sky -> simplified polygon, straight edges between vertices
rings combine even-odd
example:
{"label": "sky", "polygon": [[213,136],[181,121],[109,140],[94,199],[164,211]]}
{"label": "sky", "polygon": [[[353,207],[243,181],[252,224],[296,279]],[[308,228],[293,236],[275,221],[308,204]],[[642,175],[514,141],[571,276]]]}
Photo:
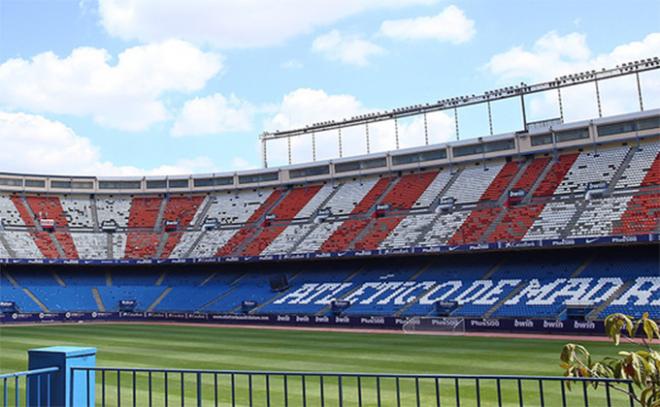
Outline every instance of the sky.
{"label": "sky", "polygon": [[[561,0],[277,0],[0,0],[0,172],[111,176],[158,175],[223,172],[262,167],[259,133],[300,127],[307,124],[469,94],[510,85],[551,80],[558,75],[613,66],[628,61],[660,56],[660,1]],[[633,78],[624,78],[601,83],[604,115],[638,110]],[[597,117],[593,86],[566,90],[564,105],[566,121]],[[459,111],[461,139],[489,135],[486,107],[480,106]],[[504,101],[493,104],[493,125],[495,134],[521,129],[518,101]],[[454,117],[441,111],[428,116],[429,140],[435,144],[455,139]],[[555,93],[528,98],[528,121],[559,117]],[[398,123],[401,148],[424,144],[423,122],[418,116]],[[370,128],[370,152],[394,149],[394,124],[383,123]],[[660,107],[660,70],[642,74],[645,109]],[[366,153],[363,127],[342,132],[344,157]],[[335,132],[317,134],[318,159],[330,159],[339,155]],[[292,163],[312,161],[310,136],[292,139]],[[269,143],[269,165],[287,165],[286,141]]]}

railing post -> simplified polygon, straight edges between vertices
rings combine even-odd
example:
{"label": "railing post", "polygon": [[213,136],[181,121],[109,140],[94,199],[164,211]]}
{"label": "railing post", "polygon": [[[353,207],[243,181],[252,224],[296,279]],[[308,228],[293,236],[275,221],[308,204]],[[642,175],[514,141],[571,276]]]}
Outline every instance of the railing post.
{"label": "railing post", "polygon": [[[94,391],[95,375],[93,371],[88,374],[84,371],[72,372],[71,367],[96,367],[96,348],[84,347],[57,346],[28,350],[28,366],[29,370],[52,367],[58,367],[59,371],[52,374],[52,382],[49,387],[50,397],[50,402],[55,406],[78,407],[86,406],[88,400],[92,400],[89,404],[94,405]],[[30,399],[36,400],[37,385],[32,385],[30,389]],[[36,384],[37,378],[33,378]]]}

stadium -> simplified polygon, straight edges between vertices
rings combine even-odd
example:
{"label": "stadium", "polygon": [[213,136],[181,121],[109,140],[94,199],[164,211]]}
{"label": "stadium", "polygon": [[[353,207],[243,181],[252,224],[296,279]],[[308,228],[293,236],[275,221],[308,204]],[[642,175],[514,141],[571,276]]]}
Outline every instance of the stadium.
{"label": "stadium", "polygon": [[[633,389],[630,380],[598,378],[565,380],[558,365],[562,345],[573,340],[585,344],[599,357],[610,355],[611,346],[603,340],[606,316],[617,313],[660,321],[660,109],[644,105],[644,73],[658,74],[660,60],[655,56],[597,70],[576,72],[533,84],[522,83],[467,96],[321,122],[260,135],[264,168],[207,174],[131,176],[85,176],[0,172],[0,400],[6,405],[45,405],[417,406],[633,406],[635,399],[618,388]],[[633,79],[637,108],[616,115],[602,115],[599,85],[622,78]],[[595,87],[598,115],[581,121],[565,121],[561,94],[579,86]],[[510,99],[521,106],[522,123],[516,131],[493,135],[491,104]],[[487,107],[491,133],[468,139],[459,138],[459,111],[472,106]],[[560,116],[537,121],[526,119],[527,100],[543,92],[557,94]],[[430,143],[426,116],[440,112],[455,120],[456,141]],[[425,145],[399,149],[399,123],[411,117],[423,118]],[[393,124],[397,149],[370,153],[370,130],[385,123]],[[367,154],[344,157],[342,145],[354,128],[366,138]],[[316,160],[318,134],[337,136],[339,157]],[[292,164],[292,139],[309,138],[313,161]],[[268,166],[270,144],[286,141],[289,166]]]}

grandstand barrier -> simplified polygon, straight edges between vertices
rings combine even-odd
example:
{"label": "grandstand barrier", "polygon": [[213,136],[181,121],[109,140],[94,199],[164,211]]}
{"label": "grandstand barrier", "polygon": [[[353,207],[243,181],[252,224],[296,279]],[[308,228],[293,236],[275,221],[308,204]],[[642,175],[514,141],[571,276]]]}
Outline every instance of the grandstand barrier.
{"label": "grandstand barrier", "polygon": [[53,406],[51,391],[53,387],[53,376],[61,370],[57,367],[50,367],[40,369],[32,369],[27,371],[4,374],[0,374],[0,380],[2,384],[2,394],[3,406],[13,405],[42,406]]}
{"label": "grandstand barrier", "polygon": [[[56,346],[44,348],[32,349],[28,351],[28,370],[24,372],[12,373],[0,375],[3,385],[3,405],[28,406],[63,406],[80,407],[94,405],[91,401],[95,399],[95,387],[74,386],[75,377],[84,375],[87,381],[94,381],[94,373],[74,371],[72,367],[94,367],[96,363],[96,349],[89,347]],[[81,383],[82,377],[78,377],[78,382]]]}
{"label": "grandstand barrier", "polygon": [[489,318],[413,317],[336,315],[328,316],[282,314],[241,314],[177,312],[83,312],[43,313],[9,313],[0,314],[0,324],[29,323],[79,323],[99,321],[140,322],[166,322],[195,323],[227,325],[284,326],[294,327],[371,329],[404,331],[404,326],[410,328],[412,323],[418,325],[416,330],[420,332],[442,331],[442,326],[461,325],[460,332],[494,332],[587,335],[601,335],[604,329],[603,321],[590,321],[520,318],[503,319]]}
{"label": "grandstand barrier", "polygon": [[[553,405],[569,406],[594,404],[608,407],[634,404],[633,396],[616,390],[622,388],[632,392],[632,384],[628,380],[595,378],[568,378],[557,376],[511,376],[355,373],[207,370],[98,367],[72,367],[77,381],[72,383],[75,388],[89,389],[100,385],[100,406],[119,405],[118,400],[132,401],[132,405],[174,404],[187,405],[264,405],[268,406],[309,405],[317,406],[334,405],[361,405],[394,406],[409,405],[424,406],[475,403],[470,405],[502,405],[514,402],[521,407]],[[116,390],[116,395],[109,396],[106,387]]]}
{"label": "grandstand barrier", "polygon": [[[634,404],[632,381],[627,380],[596,378],[570,378],[554,376],[465,375],[319,372],[297,372],[108,367],[96,367],[96,348],[53,347],[29,350],[29,366],[46,365],[51,366],[0,376],[4,382],[5,406],[14,401],[13,405],[80,407],[84,406],[157,405],[244,405],[288,406],[361,405],[391,406],[412,405],[420,406],[463,405],[573,406],[578,405],[621,406]],[[47,384],[42,392],[37,380],[45,375]],[[25,386],[20,388],[18,377],[25,377]],[[6,398],[11,390],[14,400]]]}
{"label": "grandstand barrier", "polygon": [[0,264],[59,264],[82,265],[139,265],[162,264],[196,264],[291,260],[305,260],[339,258],[355,258],[381,256],[445,253],[450,252],[469,252],[490,251],[506,249],[559,248],[566,247],[590,247],[620,245],[644,244],[660,242],[660,232],[638,235],[626,235],[535,240],[452,245],[443,245],[423,247],[412,247],[385,249],[315,253],[296,253],[277,255],[247,256],[227,256],[223,257],[148,259],[70,259],[50,258],[36,259],[0,258]]}

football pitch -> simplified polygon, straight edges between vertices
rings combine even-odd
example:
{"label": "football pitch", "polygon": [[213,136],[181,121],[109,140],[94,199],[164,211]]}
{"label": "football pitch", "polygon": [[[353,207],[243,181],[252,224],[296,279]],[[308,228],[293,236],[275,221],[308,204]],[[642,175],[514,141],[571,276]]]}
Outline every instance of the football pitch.
{"label": "football pitch", "polygon": [[[475,337],[302,331],[186,326],[81,324],[71,325],[0,327],[0,369],[3,373],[27,369],[27,349],[58,345],[97,347],[97,366],[190,369],[389,373],[560,376],[559,355],[565,340],[550,340]],[[305,381],[306,403],[302,399],[302,384],[299,378],[292,377],[287,384],[290,400],[284,400],[284,384],[281,376],[270,379],[270,406],[321,406],[319,378],[310,377]],[[362,406],[378,406],[375,379],[362,379]],[[394,379],[381,379],[381,406],[397,406]],[[336,379],[327,378],[323,386],[324,406],[337,406],[339,397]],[[237,406],[251,405],[247,392],[249,384],[245,376],[237,376],[234,383]],[[401,380],[401,406],[417,405],[414,380]],[[419,384],[420,406],[436,405],[436,388],[431,381]],[[265,378],[255,376],[252,381],[254,406],[266,406]],[[177,375],[168,377],[169,405],[181,405],[181,381]],[[344,406],[358,405],[357,384],[354,379],[345,379],[343,392]],[[476,406],[475,381],[466,381],[461,387],[461,406]],[[522,391],[526,405],[540,405],[538,383],[532,382],[523,384]],[[454,381],[440,382],[441,405],[456,405]],[[147,377],[140,373],[136,379],[136,405],[148,405]],[[503,405],[519,406],[518,391],[515,383],[502,384]],[[218,405],[231,405],[229,376],[219,376]],[[481,382],[481,405],[495,405],[495,381]],[[133,399],[130,373],[121,378],[121,405],[132,405]],[[185,405],[195,405],[195,376],[185,376],[183,393]],[[163,376],[153,375],[153,405],[164,405],[163,392],[165,385]],[[106,405],[117,405],[116,376],[108,374],[106,381]],[[213,378],[208,376],[202,384],[204,405],[216,405]],[[616,350],[608,343],[590,343],[585,344],[597,358],[614,354]],[[561,405],[559,384],[548,383],[556,388],[546,389],[544,403],[548,406]],[[592,406],[604,405],[604,391],[600,388],[589,397]],[[582,386],[566,392],[570,404],[581,398]],[[97,401],[101,393],[100,380],[97,376]]]}

